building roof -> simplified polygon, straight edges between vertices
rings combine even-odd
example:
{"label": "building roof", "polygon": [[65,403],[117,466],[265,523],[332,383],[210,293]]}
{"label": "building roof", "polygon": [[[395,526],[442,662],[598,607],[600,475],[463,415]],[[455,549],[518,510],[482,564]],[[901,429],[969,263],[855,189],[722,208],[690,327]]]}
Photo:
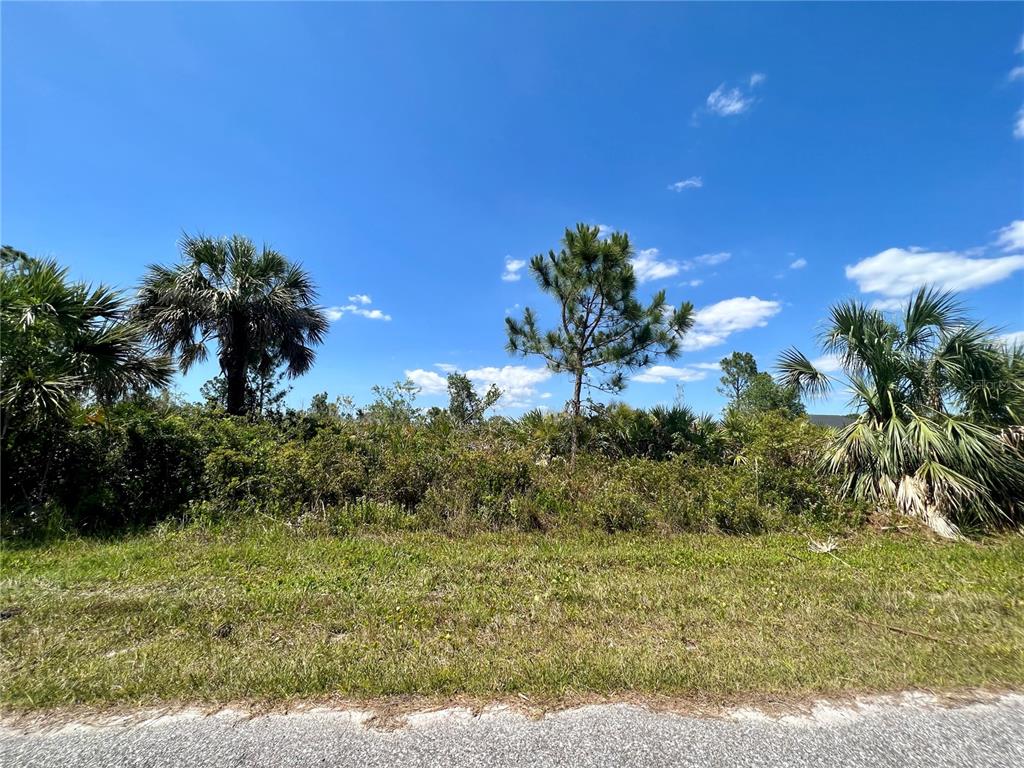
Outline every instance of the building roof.
{"label": "building roof", "polygon": [[811,423],[821,426],[836,428],[841,428],[846,426],[856,420],[857,415],[839,415],[817,414],[808,414],[808,418]]}

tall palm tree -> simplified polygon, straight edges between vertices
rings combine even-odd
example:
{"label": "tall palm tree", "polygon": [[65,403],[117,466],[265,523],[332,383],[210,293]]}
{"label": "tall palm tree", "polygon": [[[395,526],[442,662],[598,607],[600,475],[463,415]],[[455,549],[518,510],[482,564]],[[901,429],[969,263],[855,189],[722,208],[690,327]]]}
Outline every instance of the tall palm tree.
{"label": "tall palm tree", "polygon": [[[843,477],[845,490],[854,497],[891,505],[921,519],[943,536],[960,536],[957,524],[992,523],[999,519],[1019,519],[1024,511],[1024,454],[1019,438],[1024,408],[1024,355],[1020,348],[1001,344],[990,330],[969,321],[952,293],[923,288],[909,301],[898,322],[854,300],[834,306],[820,340],[823,351],[837,359],[860,416],[836,434],[823,466]],[[784,382],[811,396],[825,395],[834,383],[799,351],[792,348],[782,354],[778,365]]]}
{"label": "tall palm tree", "polygon": [[125,299],[110,287],[68,281],[68,271],[52,260],[39,260],[8,246],[3,246],[0,276],[0,404],[4,408],[1,432],[5,434],[13,419],[26,426],[64,413],[72,402],[83,398],[105,403],[128,393],[168,385],[174,369],[167,358],[151,355],[145,342],[145,328],[127,319],[128,309]]}
{"label": "tall palm tree", "polygon": [[236,415],[245,414],[247,373],[268,357],[281,359],[292,378],[308,371],[316,357],[312,347],[322,342],[328,326],[323,310],[314,304],[318,295],[310,277],[298,264],[290,263],[283,255],[266,247],[257,248],[250,239],[238,235],[222,239],[185,235],[180,242],[181,262],[173,267],[151,265],[142,281],[135,312],[147,325],[149,336],[163,353],[178,357],[181,369],[186,372],[196,363],[207,359],[207,344],[216,341],[220,366],[227,384],[227,412]]}

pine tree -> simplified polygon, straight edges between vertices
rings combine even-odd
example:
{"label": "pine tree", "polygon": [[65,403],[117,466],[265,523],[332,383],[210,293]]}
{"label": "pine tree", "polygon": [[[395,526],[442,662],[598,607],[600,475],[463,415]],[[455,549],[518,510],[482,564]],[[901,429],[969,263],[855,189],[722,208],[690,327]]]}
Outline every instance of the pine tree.
{"label": "pine tree", "polygon": [[529,266],[541,289],[555,299],[560,308],[560,324],[545,333],[538,329],[536,316],[532,308],[526,308],[521,319],[506,318],[509,351],[514,354],[542,356],[553,373],[570,373],[573,378],[573,393],[570,401],[572,458],[577,452],[583,386],[609,392],[620,392],[626,385],[625,373],[648,366],[660,356],[676,358],[680,351],[680,340],[693,324],[693,306],[687,302],[675,308],[666,303],[664,290],[657,292],[645,307],[636,297],[636,280],[630,260],[634,252],[627,233],[616,232],[602,239],[599,228],[580,223],[573,229],[566,229],[561,250],[534,256]]}

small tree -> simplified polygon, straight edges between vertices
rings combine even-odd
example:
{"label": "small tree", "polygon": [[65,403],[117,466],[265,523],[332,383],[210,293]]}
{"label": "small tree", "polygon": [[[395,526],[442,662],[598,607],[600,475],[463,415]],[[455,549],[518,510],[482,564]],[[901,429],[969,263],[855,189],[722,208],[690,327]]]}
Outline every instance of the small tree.
{"label": "small tree", "polygon": [[649,366],[660,354],[671,359],[679,355],[681,338],[693,325],[693,306],[688,302],[674,308],[666,303],[664,291],[659,291],[645,307],[636,298],[636,279],[630,261],[634,252],[627,233],[617,232],[602,240],[599,228],[580,223],[573,229],[565,229],[562,250],[534,256],[529,266],[541,289],[556,299],[560,309],[560,324],[545,333],[538,329],[536,316],[532,308],[526,308],[521,319],[506,318],[509,352],[521,355],[535,354],[543,357],[553,372],[572,374],[573,394],[569,403],[571,415],[571,454],[574,459],[578,448],[582,391],[584,386],[608,392],[618,392],[625,388],[625,372]]}
{"label": "small tree", "polygon": [[373,422],[392,425],[399,424],[409,424],[415,421],[420,417],[421,411],[415,404],[416,397],[420,390],[412,380],[406,379],[402,381],[396,381],[389,387],[375,385],[371,389],[375,396],[375,400],[367,407],[358,411],[358,416]]}
{"label": "small tree", "polygon": [[723,374],[720,379],[720,385],[716,390],[722,395],[734,403],[739,400],[742,393],[749,385],[758,372],[757,364],[751,353],[734,351],[731,355],[721,360],[720,365]]}
{"label": "small tree", "polygon": [[500,398],[502,393],[496,385],[492,384],[481,398],[475,390],[469,378],[460,372],[453,372],[448,375],[447,380],[449,395],[448,413],[452,420],[460,426],[467,426],[481,423],[486,411],[495,405]]}
{"label": "small tree", "polygon": [[719,362],[723,372],[717,392],[730,399],[726,411],[732,414],[750,414],[772,412],[779,412],[791,417],[803,415],[805,411],[799,391],[795,386],[777,383],[769,373],[759,371],[753,355],[747,352],[734,352]]}
{"label": "small tree", "polygon": [[777,383],[768,372],[757,372],[750,381],[729,409],[742,413],[758,413],[777,412],[790,417],[802,416],[806,411],[797,388],[793,385]]}

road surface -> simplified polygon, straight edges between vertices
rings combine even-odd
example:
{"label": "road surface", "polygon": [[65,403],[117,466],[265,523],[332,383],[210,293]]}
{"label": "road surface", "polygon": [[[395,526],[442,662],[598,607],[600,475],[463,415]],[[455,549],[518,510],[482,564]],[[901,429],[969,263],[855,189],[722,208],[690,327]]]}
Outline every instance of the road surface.
{"label": "road surface", "polygon": [[712,717],[685,716],[624,704],[587,705],[534,718],[498,706],[475,714],[465,708],[416,713],[384,728],[367,711],[314,709],[296,713],[253,716],[227,709],[210,715],[193,711],[74,723],[29,725],[7,717],[0,726],[0,767],[44,766],[225,768],[229,766],[403,766],[685,766],[925,766],[929,768],[975,766],[1024,766],[1024,695],[989,696],[971,703],[948,707],[929,696],[909,694],[836,704],[815,703],[801,713],[771,714],[752,709],[731,709]]}

